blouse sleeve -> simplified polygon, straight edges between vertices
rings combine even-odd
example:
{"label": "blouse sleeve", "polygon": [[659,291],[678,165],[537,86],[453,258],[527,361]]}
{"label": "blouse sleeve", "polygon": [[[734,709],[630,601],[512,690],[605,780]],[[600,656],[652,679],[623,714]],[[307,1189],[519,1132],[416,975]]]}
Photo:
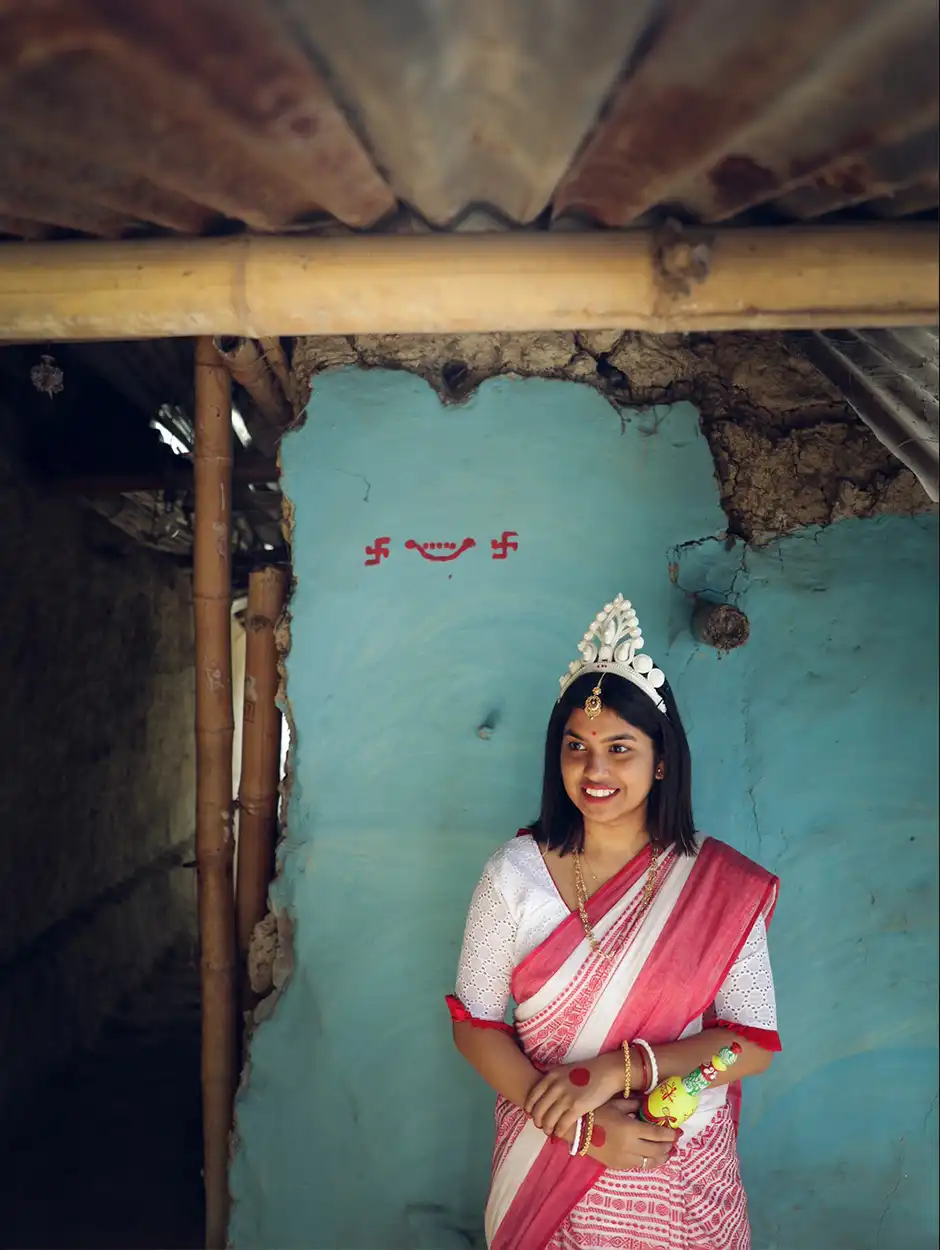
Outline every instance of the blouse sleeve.
{"label": "blouse sleeve", "polygon": [[503,893],[499,889],[488,864],[475,890],[470,904],[456,980],[456,996],[465,1013],[458,1017],[451,1001],[451,1013],[454,1018],[472,1019],[474,1023],[503,1024],[511,995],[511,978],[514,965],[514,946],[517,927]]}
{"label": "blouse sleeve", "polygon": [[715,997],[714,1008],[717,1026],[727,1028],[769,1050],[779,1051],[781,1047],[778,1035],[774,986],[768,947],[766,927],[763,916],[759,916],[745,942],[740,953]]}

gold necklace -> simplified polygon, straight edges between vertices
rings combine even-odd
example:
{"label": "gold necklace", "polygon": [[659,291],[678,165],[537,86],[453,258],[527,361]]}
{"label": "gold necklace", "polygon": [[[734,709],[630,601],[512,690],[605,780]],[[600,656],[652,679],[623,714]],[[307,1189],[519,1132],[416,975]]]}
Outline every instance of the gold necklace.
{"label": "gold necklace", "polygon": [[596,888],[600,889],[600,883],[592,867],[588,861],[585,853],[583,856],[583,862],[587,867]]}
{"label": "gold necklace", "polygon": [[[602,950],[591,926],[587,912],[588,895],[584,881],[581,854],[576,849],[573,853],[574,861],[577,907],[587,940],[592,951],[605,959],[610,960],[611,956]],[[655,887],[656,871],[658,860],[658,849],[651,843],[651,858],[640,906],[640,915],[644,912],[651,902]],[[596,881],[597,879],[589,865],[589,870]]]}

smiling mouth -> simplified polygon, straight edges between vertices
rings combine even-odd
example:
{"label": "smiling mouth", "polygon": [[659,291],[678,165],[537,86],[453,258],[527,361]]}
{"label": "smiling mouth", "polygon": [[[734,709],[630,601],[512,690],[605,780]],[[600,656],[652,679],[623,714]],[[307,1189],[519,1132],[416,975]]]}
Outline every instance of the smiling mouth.
{"label": "smiling mouth", "polygon": [[619,789],[615,788],[587,787],[585,786],[581,788],[582,796],[588,801],[593,803],[608,801],[619,793]]}

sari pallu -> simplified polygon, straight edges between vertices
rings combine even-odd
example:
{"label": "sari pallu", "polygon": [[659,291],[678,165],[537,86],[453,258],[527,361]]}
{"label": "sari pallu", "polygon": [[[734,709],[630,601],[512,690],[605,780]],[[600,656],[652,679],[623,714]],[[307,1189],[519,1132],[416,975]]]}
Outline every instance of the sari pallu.
{"label": "sari pallu", "polygon": [[[517,1038],[528,1057],[539,1069],[590,1059],[640,1035],[653,1044],[674,1041],[708,1010],[760,914],[769,924],[776,898],[778,879],[726,845],[707,838],[694,856],[662,855],[653,898],[644,910],[641,898],[651,855],[648,848],[592,896],[587,906],[591,926],[608,960],[590,950],[578,913],[571,914],[514,969],[512,985]],[[676,1156],[667,1167],[647,1172],[612,1172],[590,1157],[571,1157],[566,1143],[548,1138],[514,1105],[499,1097],[491,1185],[486,1212],[486,1236],[491,1250],[578,1250],[582,1247],[630,1250],[745,1250],[749,1242],[730,1109],[723,1107],[701,1128],[701,1110],[689,1123]]]}

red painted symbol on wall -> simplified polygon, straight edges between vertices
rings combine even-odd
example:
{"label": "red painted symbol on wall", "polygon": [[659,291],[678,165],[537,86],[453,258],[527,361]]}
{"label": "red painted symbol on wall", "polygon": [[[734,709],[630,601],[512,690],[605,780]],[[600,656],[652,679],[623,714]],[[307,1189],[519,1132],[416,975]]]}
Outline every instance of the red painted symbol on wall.
{"label": "red painted symbol on wall", "polygon": [[509,551],[518,551],[518,542],[511,540],[519,538],[517,532],[511,531],[503,531],[500,539],[495,539],[491,540],[491,546],[493,551],[492,560],[503,560],[507,558]]}
{"label": "red painted symbol on wall", "polygon": [[[414,539],[407,540],[404,544],[405,549],[416,551],[422,559],[437,563],[453,562],[466,552],[478,546],[476,540],[467,536],[460,544],[453,542],[419,542]],[[503,531],[500,538],[491,540],[492,560],[505,560],[509,553],[519,550],[518,533],[514,531]],[[390,557],[390,536],[377,537],[371,546],[365,547],[365,566],[375,567]]]}
{"label": "red painted symbol on wall", "polygon": [[[416,540],[410,539],[406,541],[405,546],[406,550],[416,550],[424,559],[434,562],[447,562],[455,560],[466,551],[476,547],[475,539],[467,537],[458,547],[456,543],[431,542],[419,544]],[[440,552],[445,554],[436,554]]]}
{"label": "red painted symbol on wall", "polygon": [[387,559],[390,553],[389,546],[390,540],[390,536],[376,537],[374,545],[365,547],[365,553],[369,558],[364,561],[366,566],[374,566],[380,564],[383,559]]}

